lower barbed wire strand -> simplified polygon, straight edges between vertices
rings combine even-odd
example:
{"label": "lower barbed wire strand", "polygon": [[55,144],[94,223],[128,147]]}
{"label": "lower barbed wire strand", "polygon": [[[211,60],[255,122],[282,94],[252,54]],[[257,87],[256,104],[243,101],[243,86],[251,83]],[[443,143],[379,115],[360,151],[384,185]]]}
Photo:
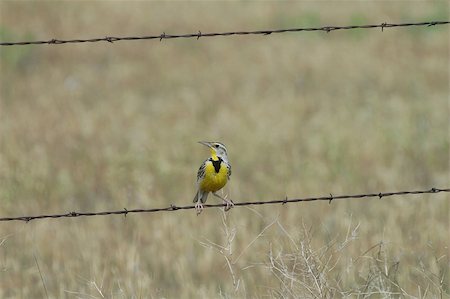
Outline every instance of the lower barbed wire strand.
{"label": "lower barbed wire strand", "polygon": [[[425,190],[404,191],[392,192],[383,192],[362,194],[344,195],[333,196],[331,192],[329,196],[298,198],[289,199],[286,197],[280,200],[262,201],[238,202],[234,203],[234,207],[257,205],[280,204],[284,205],[288,203],[292,203],[316,201],[328,201],[330,204],[332,200],[343,199],[350,199],[371,198],[376,197],[380,199],[387,197],[396,196],[412,195],[444,193],[450,192],[450,188],[446,188],[442,189],[438,188],[433,188]],[[126,209],[114,211],[86,212],[72,212],[61,214],[40,215],[30,216],[6,217],[0,218],[0,221],[23,221],[28,222],[32,220],[55,218],[70,218],[96,216],[118,215],[122,215],[126,216],[132,213],[145,213],[166,212],[170,212],[182,210],[188,210],[195,209],[195,205],[183,206],[178,206],[171,204],[170,206],[161,208],[139,209]],[[227,204],[206,204],[202,207],[207,208],[225,207]]]}

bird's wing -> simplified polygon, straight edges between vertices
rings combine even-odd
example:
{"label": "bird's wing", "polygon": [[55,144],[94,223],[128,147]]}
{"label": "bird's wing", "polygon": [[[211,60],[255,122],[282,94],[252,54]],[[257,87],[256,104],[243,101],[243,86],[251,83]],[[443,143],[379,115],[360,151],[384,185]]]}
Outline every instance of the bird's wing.
{"label": "bird's wing", "polygon": [[201,181],[204,178],[205,174],[206,163],[208,160],[208,159],[204,161],[198,170],[197,175],[197,182]]}
{"label": "bird's wing", "polygon": [[229,180],[232,172],[231,169],[231,165],[228,163],[226,163],[226,166],[228,171],[227,172],[228,178]]}

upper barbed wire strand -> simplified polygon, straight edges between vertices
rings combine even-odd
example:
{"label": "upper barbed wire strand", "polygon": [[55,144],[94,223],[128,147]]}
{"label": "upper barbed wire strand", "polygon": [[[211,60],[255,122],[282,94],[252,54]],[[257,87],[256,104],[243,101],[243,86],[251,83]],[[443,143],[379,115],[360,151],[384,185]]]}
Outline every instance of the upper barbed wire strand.
{"label": "upper barbed wire strand", "polygon": [[207,37],[228,36],[259,35],[268,35],[280,33],[310,31],[322,31],[328,33],[332,31],[343,30],[362,29],[381,28],[382,32],[386,28],[400,27],[423,26],[429,27],[439,25],[445,25],[450,23],[450,21],[431,21],[427,22],[407,23],[386,23],[361,25],[339,26],[306,27],[300,28],[278,29],[268,30],[246,31],[221,32],[203,33],[199,30],[197,33],[183,34],[168,34],[164,32],[158,35],[140,36],[128,36],[122,37],[106,36],[101,38],[83,39],[57,39],[34,41],[12,42],[1,42],[0,46],[36,45],[47,44],[52,45],[72,43],[85,43],[106,42],[113,43],[117,41],[148,40],[152,40],[156,39],[160,41],[167,39],[188,38],[193,38],[198,39]]}

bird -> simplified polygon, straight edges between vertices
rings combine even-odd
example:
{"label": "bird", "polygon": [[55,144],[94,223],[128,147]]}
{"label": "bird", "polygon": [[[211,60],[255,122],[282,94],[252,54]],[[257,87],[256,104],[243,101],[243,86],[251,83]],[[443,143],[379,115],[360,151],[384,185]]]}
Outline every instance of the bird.
{"label": "bird", "polygon": [[230,179],[231,173],[231,166],[228,160],[227,150],[224,144],[219,142],[213,142],[199,141],[198,143],[207,146],[210,150],[211,157],[210,157],[204,161],[198,170],[197,175],[197,192],[193,201],[198,215],[202,212],[204,203],[205,203],[209,194],[210,193],[219,198],[226,204],[225,211],[227,211],[235,205],[232,201],[221,196],[216,193],[219,190],[223,188]]}

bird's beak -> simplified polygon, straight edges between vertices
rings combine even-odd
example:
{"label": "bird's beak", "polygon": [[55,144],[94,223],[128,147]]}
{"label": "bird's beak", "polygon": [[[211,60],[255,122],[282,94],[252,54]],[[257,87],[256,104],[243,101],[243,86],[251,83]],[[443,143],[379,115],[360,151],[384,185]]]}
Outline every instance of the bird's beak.
{"label": "bird's beak", "polygon": [[199,143],[206,146],[210,148],[212,148],[212,146],[211,142],[201,141],[197,142]]}

